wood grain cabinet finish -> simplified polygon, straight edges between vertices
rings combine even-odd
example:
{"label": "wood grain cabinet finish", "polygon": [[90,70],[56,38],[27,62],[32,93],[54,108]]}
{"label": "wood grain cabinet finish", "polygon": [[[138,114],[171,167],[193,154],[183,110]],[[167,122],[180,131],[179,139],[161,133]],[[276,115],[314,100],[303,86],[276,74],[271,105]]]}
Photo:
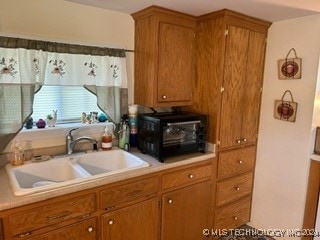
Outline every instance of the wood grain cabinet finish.
{"label": "wood grain cabinet finish", "polygon": [[243,198],[238,201],[234,203],[221,208],[219,208],[215,211],[214,228],[217,229],[233,229],[246,223],[249,222],[250,218],[251,202],[251,197],[249,196],[244,198]]}
{"label": "wood grain cabinet finish", "polygon": [[135,21],[135,90],[134,103],[151,107],[178,106],[190,105],[192,101],[193,85],[195,76],[194,71],[195,32],[196,24],[195,18],[189,15],[158,7],[153,6],[133,14],[132,15]]}
{"label": "wood grain cabinet finish", "polygon": [[193,184],[199,181],[211,178],[213,169],[212,168],[212,164],[207,165],[195,167],[196,168],[190,168],[176,172],[167,173],[163,175],[162,182],[162,188],[166,190],[167,189],[179,187],[187,185]]}
{"label": "wood grain cabinet finish", "polygon": [[159,235],[158,221],[159,217],[159,207],[158,198],[155,198],[127,207],[108,213],[103,215],[101,224],[102,238],[100,239],[107,240],[157,240]]}
{"label": "wood grain cabinet finish", "polygon": [[153,197],[158,196],[159,186],[159,181],[157,175],[156,177],[148,178],[115,187],[106,189],[101,191],[100,193],[101,205],[101,209],[108,211],[111,211],[128,204],[132,202],[139,201]]}
{"label": "wood grain cabinet finish", "polygon": [[254,171],[256,154],[256,149],[255,145],[250,147],[237,149],[235,150],[221,152],[219,153],[218,162],[218,178],[219,180],[239,175],[240,174],[251,171]]}
{"label": "wood grain cabinet finish", "polygon": [[163,194],[162,199],[162,219],[161,240],[184,240],[207,239],[203,234],[203,229],[211,229],[212,224],[211,219],[211,211],[212,207],[211,205],[212,181],[206,181],[186,187],[170,192]]}
{"label": "wood grain cabinet finish", "polygon": [[92,214],[96,211],[95,194],[88,194],[72,198],[63,199],[63,201],[41,206],[28,209],[24,211],[18,211],[11,214],[6,218],[6,222],[5,235],[9,238],[20,238],[25,237],[32,236],[35,231],[42,228],[55,225],[68,220],[74,219],[76,220],[86,218]]}
{"label": "wood grain cabinet finish", "polygon": [[218,181],[217,186],[216,205],[219,206],[226,204],[239,199],[247,195],[251,195],[253,183],[253,172],[252,172],[232,178],[222,181]]}
{"label": "wood grain cabinet finish", "polygon": [[32,240],[69,240],[73,239],[78,240],[96,240],[98,236],[97,226],[96,219],[92,218],[87,220],[56,230],[48,233],[35,238],[29,239]]}

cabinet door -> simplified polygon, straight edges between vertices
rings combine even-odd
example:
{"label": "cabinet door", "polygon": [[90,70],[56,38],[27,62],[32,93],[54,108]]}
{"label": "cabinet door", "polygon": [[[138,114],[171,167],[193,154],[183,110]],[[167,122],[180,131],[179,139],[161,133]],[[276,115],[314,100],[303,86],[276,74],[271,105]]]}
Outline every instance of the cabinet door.
{"label": "cabinet door", "polygon": [[245,86],[245,92],[243,100],[242,127],[241,138],[246,140],[242,143],[251,144],[255,144],[257,140],[258,128],[259,123],[260,107],[262,90],[263,70],[265,53],[266,39],[266,35],[261,33],[255,32],[250,32],[250,36],[248,52],[247,67],[247,72]]}
{"label": "cabinet door", "polygon": [[161,230],[162,240],[184,240],[205,239],[209,239],[203,235],[203,229],[211,229],[212,224],[210,215],[211,213],[211,196],[212,186],[210,181],[203,182],[171,192],[164,194],[162,198],[162,228]]}
{"label": "cabinet door", "polygon": [[220,125],[220,134],[219,138],[220,142],[220,148],[236,146],[242,143],[241,142],[242,107],[243,96],[245,85],[245,80],[247,68],[246,66],[247,60],[247,53],[249,38],[249,30],[237,27],[229,26],[226,38],[225,69],[224,67],[224,81],[223,85],[224,89],[222,96],[222,103]]}
{"label": "cabinet door", "polygon": [[158,200],[159,199],[156,198],[146,201],[118,210],[109,213],[102,216],[102,226],[101,224],[102,239],[107,240],[154,240],[158,239],[158,216],[159,218],[158,209]]}
{"label": "cabinet door", "polygon": [[173,106],[175,102],[180,102],[183,106],[183,102],[190,103],[192,95],[192,84],[194,77],[194,42],[195,34],[193,29],[183,26],[160,22],[159,31],[159,48],[158,71],[158,102],[162,103],[171,102]]}

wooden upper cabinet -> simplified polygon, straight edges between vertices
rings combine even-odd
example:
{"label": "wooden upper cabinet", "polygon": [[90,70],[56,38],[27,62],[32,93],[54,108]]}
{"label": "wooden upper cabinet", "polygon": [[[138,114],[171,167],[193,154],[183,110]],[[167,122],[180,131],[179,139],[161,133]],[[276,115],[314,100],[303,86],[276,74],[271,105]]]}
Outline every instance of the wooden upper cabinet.
{"label": "wooden upper cabinet", "polygon": [[184,14],[158,7],[153,6],[133,14],[132,15],[135,21],[135,79],[134,89],[135,93],[134,100],[135,103],[151,107],[179,106],[191,105],[192,100],[194,77],[194,68],[195,34],[196,22],[194,17],[189,15]]}
{"label": "wooden upper cabinet", "polygon": [[241,145],[248,145],[255,144],[257,140],[259,118],[262,86],[263,74],[264,57],[266,42],[266,34],[256,32],[240,27],[228,26],[228,30],[226,38],[226,47],[224,76],[222,98],[220,128],[220,148],[233,147]]}

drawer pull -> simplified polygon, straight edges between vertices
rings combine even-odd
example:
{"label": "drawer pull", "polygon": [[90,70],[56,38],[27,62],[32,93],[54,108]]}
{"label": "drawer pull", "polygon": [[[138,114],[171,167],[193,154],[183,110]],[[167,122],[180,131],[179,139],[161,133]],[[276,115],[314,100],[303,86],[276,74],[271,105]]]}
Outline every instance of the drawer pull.
{"label": "drawer pull", "polygon": [[87,232],[91,232],[89,233],[93,232],[94,228],[93,230],[93,227],[89,227],[87,230],[89,231]]}
{"label": "drawer pull", "polygon": [[238,219],[238,217],[234,216],[234,220],[237,221]]}
{"label": "drawer pull", "polygon": [[244,137],[243,142],[246,143],[247,141],[246,137],[245,139]]}
{"label": "drawer pull", "polygon": [[23,238],[31,235],[32,232],[25,232],[27,233],[22,233],[16,236],[19,238]]}
{"label": "drawer pull", "polygon": [[113,220],[109,220],[108,224],[111,225],[113,225],[114,221],[113,223]]}
{"label": "drawer pull", "polygon": [[244,162],[241,160],[239,160],[238,163],[241,164]]}
{"label": "drawer pull", "polygon": [[88,217],[92,214],[88,213],[86,214],[85,214],[79,217],[79,219],[83,219]]}
{"label": "drawer pull", "polygon": [[235,189],[236,191],[240,191],[240,187],[235,187]]}
{"label": "drawer pull", "polygon": [[162,99],[167,99],[167,96],[166,95],[162,95]]}
{"label": "drawer pull", "polygon": [[193,173],[192,175],[191,173],[189,176],[190,179],[193,179],[194,177]]}
{"label": "drawer pull", "polygon": [[236,140],[236,142],[237,144],[241,144],[241,140]]}
{"label": "drawer pull", "polygon": [[169,204],[172,204],[173,202],[172,198],[171,200],[170,198],[168,201]]}
{"label": "drawer pull", "polygon": [[71,212],[67,211],[63,211],[65,212],[62,212],[54,216],[47,216],[47,221],[50,221],[62,218],[67,216],[71,214]]}

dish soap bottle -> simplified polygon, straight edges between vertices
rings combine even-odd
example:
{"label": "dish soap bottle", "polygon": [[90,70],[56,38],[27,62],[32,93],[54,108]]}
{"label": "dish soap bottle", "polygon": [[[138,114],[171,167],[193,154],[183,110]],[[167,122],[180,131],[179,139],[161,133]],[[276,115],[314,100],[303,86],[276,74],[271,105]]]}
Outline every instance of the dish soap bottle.
{"label": "dish soap bottle", "polygon": [[107,127],[106,125],[105,132],[102,137],[102,146],[101,144],[102,150],[111,150],[112,148],[112,135],[113,135],[109,128],[108,129],[108,125]]}
{"label": "dish soap bottle", "polygon": [[20,145],[20,142],[17,140],[15,140],[14,143],[12,150],[13,154],[12,153],[11,164],[12,165],[14,166],[23,165],[25,161],[24,158],[24,151]]}

